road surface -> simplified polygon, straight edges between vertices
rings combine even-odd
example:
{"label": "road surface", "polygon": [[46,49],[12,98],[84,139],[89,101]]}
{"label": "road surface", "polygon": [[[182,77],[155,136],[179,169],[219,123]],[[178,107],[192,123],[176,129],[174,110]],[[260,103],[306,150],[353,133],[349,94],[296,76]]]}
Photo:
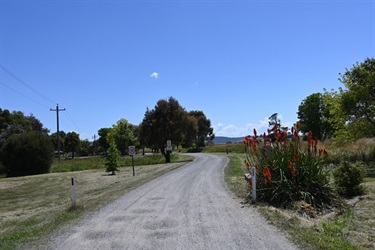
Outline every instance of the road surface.
{"label": "road surface", "polygon": [[131,192],[105,207],[76,226],[70,228],[64,234],[59,236],[50,244],[49,249],[75,249],[79,250],[90,249],[216,249],[297,249],[276,228],[270,225],[250,207],[241,208],[240,200],[229,191],[224,181],[223,169],[228,162],[228,158],[209,154],[195,154],[196,159],[185,166],[164,175]]}

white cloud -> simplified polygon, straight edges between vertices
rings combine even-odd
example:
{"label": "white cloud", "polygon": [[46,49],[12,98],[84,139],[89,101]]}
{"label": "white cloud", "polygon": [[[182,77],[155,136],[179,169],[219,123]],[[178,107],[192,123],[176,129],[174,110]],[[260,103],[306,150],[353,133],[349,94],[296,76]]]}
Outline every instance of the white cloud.
{"label": "white cloud", "polygon": [[153,72],[150,76],[151,78],[158,79],[159,75],[157,72]]}

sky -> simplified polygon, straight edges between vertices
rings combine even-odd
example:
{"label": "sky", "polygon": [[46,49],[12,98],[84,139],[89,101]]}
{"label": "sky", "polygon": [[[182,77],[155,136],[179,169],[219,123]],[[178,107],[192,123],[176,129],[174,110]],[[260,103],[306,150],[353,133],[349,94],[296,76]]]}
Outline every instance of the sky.
{"label": "sky", "polygon": [[55,109],[57,104],[65,111],[59,111],[60,129],[66,132],[75,131],[84,139],[92,140],[100,128],[109,128],[123,117],[135,126],[140,124],[147,108],[153,109],[158,100],[173,97],[188,111],[201,110],[211,122],[216,136],[240,137],[252,134],[254,128],[261,134],[268,129],[268,117],[277,112],[283,126],[292,126],[298,119],[298,107],[305,98],[312,94],[345,86],[338,80],[340,73],[352,68],[354,64],[375,57],[375,0],[282,0],[278,1],[234,0],[139,0],[97,1],[83,0],[38,0],[0,0],[0,108],[35,116],[52,132],[56,132],[57,122]]}

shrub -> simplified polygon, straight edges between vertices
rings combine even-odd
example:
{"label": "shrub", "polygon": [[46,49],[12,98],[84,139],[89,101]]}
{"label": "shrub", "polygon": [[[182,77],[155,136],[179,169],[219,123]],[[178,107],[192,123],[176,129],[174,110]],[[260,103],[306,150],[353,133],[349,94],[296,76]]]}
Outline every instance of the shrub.
{"label": "shrub", "polygon": [[364,165],[359,162],[352,164],[346,161],[344,161],[333,171],[333,175],[335,179],[335,183],[339,194],[344,196],[351,197],[357,195],[363,194],[364,191],[361,185],[363,181],[366,174],[366,170]]}
{"label": "shrub", "polygon": [[48,173],[53,161],[54,156],[53,151],[53,146],[48,136],[39,132],[27,132],[22,134],[16,134],[9,137],[4,143],[1,149],[1,157],[3,165],[7,172],[7,176],[10,177]]}
{"label": "shrub", "polygon": [[107,166],[106,171],[107,172],[111,172],[113,176],[114,175],[118,172],[119,163],[120,155],[116,144],[114,139],[113,138],[112,134],[108,134],[107,138],[108,144],[109,142],[109,147],[106,158],[106,162],[105,165]]}
{"label": "shrub", "polygon": [[291,141],[287,141],[287,134],[282,132],[275,132],[274,134],[276,141],[269,140],[265,134],[263,136],[263,146],[256,137],[256,130],[254,130],[254,138],[247,136],[244,142],[246,149],[246,154],[247,158],[245,162],[248,170],[250,166],[255,166],[257,170],[256,174],[257,178],[256,186],[258,199],[265,201],[278,206],[288,206],[297,201],[305,201],[315,207],[322,208],[333,203],[335,196],[333,188],[329,185],[329,177],[323,163],[327,153],[324,149],[318,150],[317,145],[317,141],[311,139],[313,135],[310,133],[308,137],[308,147],[304,150],[301,149],[298,131],[293,131],[295,138]]}

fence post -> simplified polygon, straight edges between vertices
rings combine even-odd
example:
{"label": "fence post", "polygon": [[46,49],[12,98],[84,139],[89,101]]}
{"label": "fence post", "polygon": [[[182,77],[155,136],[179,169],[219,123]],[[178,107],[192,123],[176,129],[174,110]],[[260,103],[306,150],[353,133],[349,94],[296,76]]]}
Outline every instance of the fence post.
{"label": "fence post", "polygon": [[252,170],[251,176],[252,174],[252,203],[256,203],[256,168],[254,167],[252,167],[251,172]]}

